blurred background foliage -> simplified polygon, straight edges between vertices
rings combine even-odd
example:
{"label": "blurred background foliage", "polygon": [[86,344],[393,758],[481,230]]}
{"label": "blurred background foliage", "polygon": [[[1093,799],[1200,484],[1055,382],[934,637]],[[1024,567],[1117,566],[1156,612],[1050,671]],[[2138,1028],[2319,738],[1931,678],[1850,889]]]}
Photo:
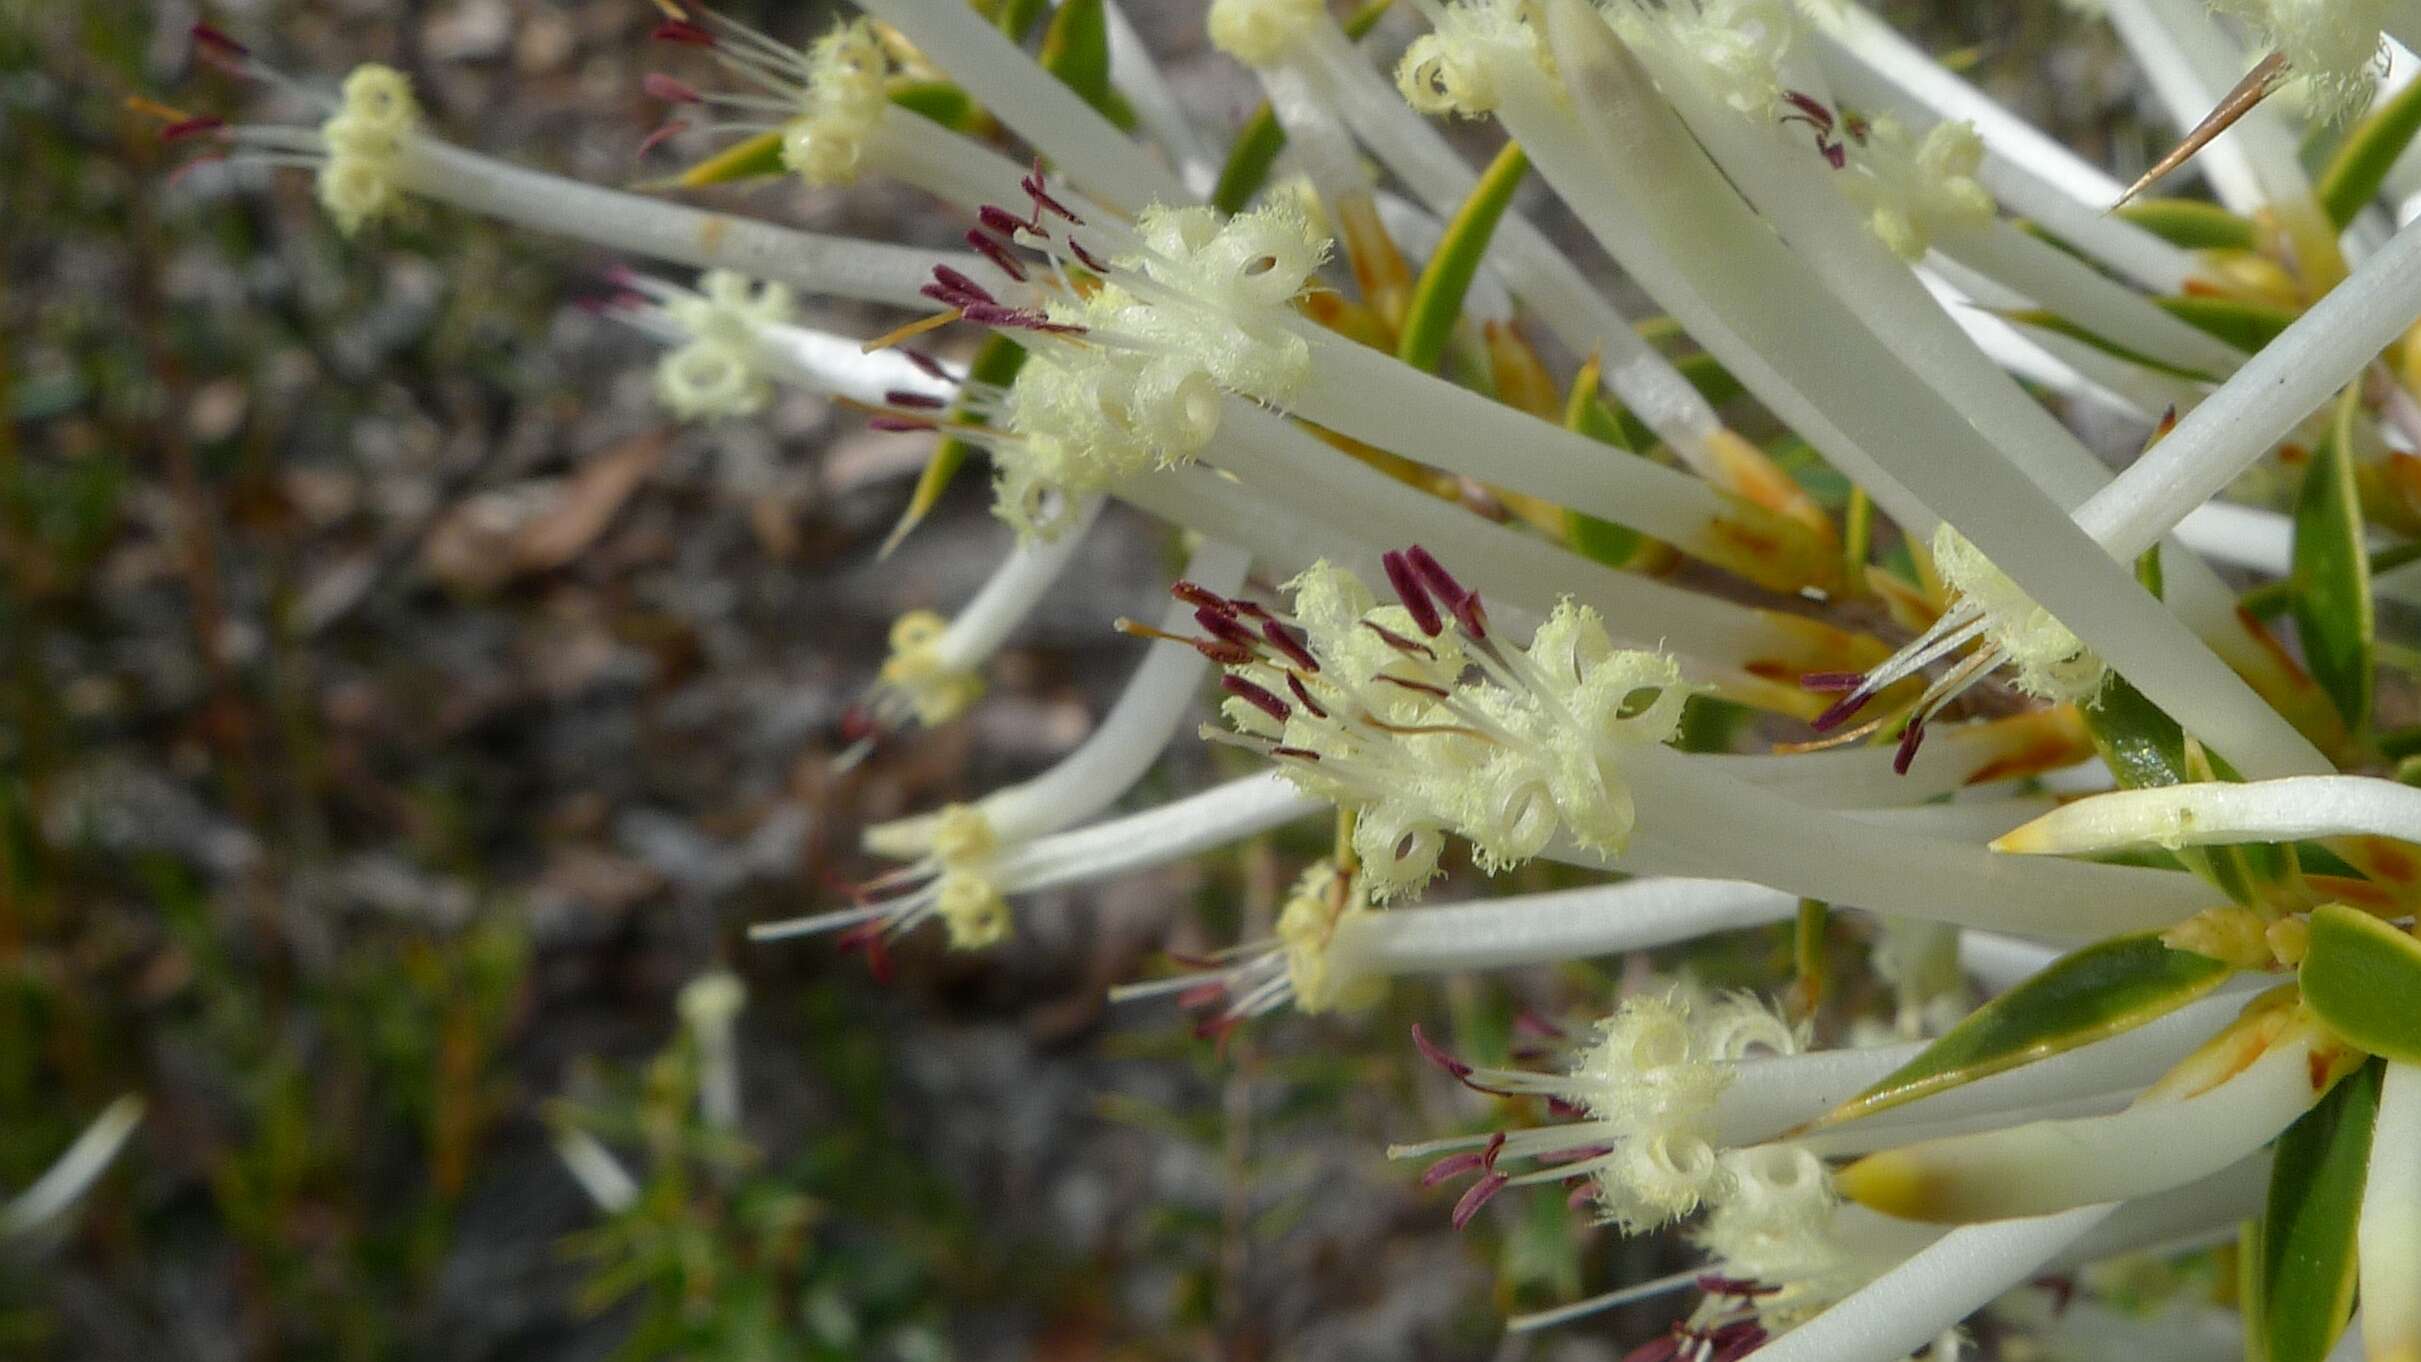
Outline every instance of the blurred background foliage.
{"label": "blurred background foliage", "polygon": [[[744,428],[675,429],[651,406],[648,345],[574,306],[613,261],[430,209],[348,245],[322,222],[300,178],[184,163],[127,97],[239,115],[259,96],[194,65],[189,4],[0,4],[0,1191],[27,1184],[118,1094],[141,1094],[148,1116],[115,1167],[64,1225],[0,1245],[0,1355],[37,1358],[1495,1357],[1502,1310],[1551,1304],[1667,1262],[1672,1248],[1594,1233],[1553,1196],[1508,1200],[1461,1237],[1382,1147],[1476,1121],[1412,1059],[1404,1028],[1426,1018],[1483,1058],[1508,1052],[1517,1014],[1587,1016],[1625,968],[1574,966],[1483,986],[1403,987],[1375,1014],[1260,1025],[1216,1051],[1165,1009],[1107,1010],[1103,987],[1256,932],[1322,838],[1276,839],[1146,880],[1025,902],[1012,946],[979,959],[909,942],[887,987],[823,944],[746,948],[744,924],[825,903],[874,867],[854,850],[859,826],[1033,772],[1079,740],[1136,657],[1104,622],[1144,608],[1172,547],[1140,522],[1113,518],[1002,663],[976,716],[835,773],[840,726],[899,610],[963,600],[1006,542],[970,478],[895,558],[873,558],[924,451],[801,396]],[[207,14],[286,69],[327,80],[372,57],[411,72],[439,130],[485,149],[609,183],[639,176],[634,150],[660,112],[640,91],[654,11],[639,0],[244,0]],[[1901,12],[2009,75],[2002,92],[2123,164],[2144,159],[2124,67],[2044,5],[1900,5]],[[681,983],[721,964],[747,977],[741,1133],[698,1123],[696,1060],[671,1007]],[[811,200],[786,185],[743,200],[821,229],[940,241],[954,225],[886,188]],[[1207,119],[1237,122],[1252,100],[1202,45],[1191,4],[1133,6]],[[627,1209],[599,1212],[554,1153],[566,1128],[602,1140],[639,1183]],[[1696,965],[1717,982],[1787,973],[1791,942],[1779,931]],[[1649,1312],[1539,1342],[1538,1356],[1608,1357],[1658,1322]],[[819,5],[733,6],[793,41],[822,30]],[[1154,780],[1161,792],[1211,779],[1212,756],[1182,742]],[[833,308],[815,320],[860,332],[874,319]]]}

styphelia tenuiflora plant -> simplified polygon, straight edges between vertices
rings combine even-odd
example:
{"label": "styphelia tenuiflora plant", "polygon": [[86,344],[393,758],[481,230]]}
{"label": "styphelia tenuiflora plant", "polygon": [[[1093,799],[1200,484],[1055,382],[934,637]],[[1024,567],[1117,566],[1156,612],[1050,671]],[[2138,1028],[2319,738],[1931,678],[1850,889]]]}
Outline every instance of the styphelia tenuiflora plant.
{"label": "styphelia tenuiflora plant", "polygon": [[[1142,870],[1314,816],[1334,819],[1336,855],[1304,870],[1268,938],[1127,994],[1182,993],[1216,1034],[1270,1011],[1356,1007],[1390,979],[1611,955],[1762,924],[1870,915],[1879,1017],[1850,1017],[1810,966],[1769,999],[1659,982],[1527,1067],[1473,1065],[1419,1032],[1418,1051],[1487,1101],[1488,1131],[1404,1146],[1464,1222],[1521,1184],[1551,1184],[1625,1233],[1682,1224],[1701,1266],[1521,1321],[1532,1328],[1647,1293],[1699,1293],[1653,1358],[1883,1359],[1956,1352],[1961,1323],[2023,1283],[2121,1253],[2243,1242],[2231,1298],[2260,1357],[2317,1362],[2358,1322],[2370,1362],[2421,1360],[2421,796],[2392,777],[2421,738],[2386,721],[2421,653],[2382,636],[2376,604],[2421,524],[2421,241],[2394,211],[2421,191],[2415,0],[2105,0],[2107,15],[2215,200],[2138,197],[1847,0],[1425,0],[1338,16],[1319,0],[1214,0],[1207,32],[1267,96],[1240,129],[1195,125],[1108,0],[876,0],[803,48],[666,0],[657,94],[699,160],[671,188],[793,174],[820,195],[884,177],[963,216],[963,250],[844,239],[560,178],[444,140],[396,70],[364,65],[327,92],[209,27],[195,36],[214,62],[270,86],[293,122],[176,117],[168,135],[316,174],[320,202],[348,235],[425,199],[701,273],[692,284],[630,273],[608,311],[664,343],[660,395],[684,419],[742,420],[796,386],[936,440],[903,533],[969,460],[988,462],[1013,547],[956,613],[905,616],[864,710],[867,742],[956,718],[1111,498],[1186,533],[1192,558],[1158,622],[1116,621],[1137,642],[1134,678],[1080,748],[1036,779],[871,831],[869,850],[900,863],[857,904],[759,928],[761,940],[828,932],[869,951],[929,923],[967,951],[1003,940],[1020,894]],[[1203,739],[1253,753],[1264,773],[1110,816],[1215,688]],[[1516,203],[1538,180],[1661,316],[1642,325]],[[1543,857],[1604,878],[1559,892],[1423,902],[1443,866],[1495,873]],[[2112,1356],[2137,1325],[2088,1301],[2001,1322]],[[889,334],[843,339],[799,324],[801,293],[900,308]],[[2141,452],[2114,472],[2061,419],[2091,407],[2144,431]],[[1755,710],[1761,751],[1687,716]],[[1478,166],[1440,122],[1488,126],[1501,149]],[[1969,1015],[1943,1014],[1967,976],[1991,996]]]}

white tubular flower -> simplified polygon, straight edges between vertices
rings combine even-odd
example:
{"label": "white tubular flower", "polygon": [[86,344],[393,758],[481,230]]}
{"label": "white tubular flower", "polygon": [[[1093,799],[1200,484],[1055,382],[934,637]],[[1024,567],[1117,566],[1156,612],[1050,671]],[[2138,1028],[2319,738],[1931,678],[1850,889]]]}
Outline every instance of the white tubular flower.
{"label": "white tubular flower", "polygon": [[699,1099],[701,1114],[710,1125],[724,1130],[737,1129],[741,1119],[741,1094],[734,1031],[735,1021],[747,1002],[747,986],[734,972],[719,970],[689,981],[676,997],[676,1008],[693,1041],[699,1059]]}
{"label": "white tubular flower", "polygon": [[1436,874],[1446,831],[1470,839],[1477,863],[1492,873],[1536,856],[1559,832],[1581,846],[1615,852],[1627,842],[1634,814],[1620,768],[1624,750],[1671,740],[1690,689],[1667,656],[1615,650],[1594,610],[1564,601],[1524,649],[1491,635],[1480,600],[1418,546],[1383,559],[1402,604],[1381,608],[1357,577],[1322,562],[1292,581],[1293,614],[1283,617],[1247,601],[1206,602],[1196,618],[1210,637],[1196,643],[1227,664],[1225,713],[1235,732],[1212,735],[1270,755],[1296,784],[1357,811],[1354,842],[1373,896],[1383,901],[1418,889]]}
{"label": "white tubular flower", "polygon": [[1355,876],[1340,873],[1332,861],[1320,861],[1304,872],[1280,910],[1276,930],[1283,954],[1288,984],[1297,1010],[1308,1013],[1364,1007],[1377,996],[1376,979],[1352,976],[1335,965],[1331,948],[1339,931],[1347,924],[1370,914],[1369,904]]}
{"label": "white tubular flower", "polygon": [[407,78],[394,68],[372,63],[357,67],[343,82],[340,109],[319,127],[327,155],[317,174],[318,200],[348,237],[368,222],[393,211],[404,193],[397,173],[409,140],[420,123],[420,110]]}
{"label": "white tubular flower", "polygon": [[[837,931],[845,948],[866,950],[878,970],[883,968],[885,941],[938,917],[951,922],[954,938],[997,941],[1008,920],[992,900],[1141,871],[1203,852],[1318,812],[1324,807],[1271,774],[1243,778],[1131,815],[1013,844],[998,837],[981,813],[955,819],[946,836],[935,833],[931,851],[919,861],[881,878],[868,887],[891,896],[857,907],[752,926],[751,939],[764,941]],[[942,897],[954,882],[958,887],[947,905]]]}
{"label": "white tubular flower", "polygon": [[12,1198],[0,1201],[0,1241],[37,1232],[69,1210],[102,1176],[142,1120],[146,1104],[139,1095],[127,1094],[113,1101],[36,1181]]}
{"label": "white tubular flower", "polygon": [[1744,114],[1762,118],[1774,113],[1786,94],[1782,67],[1799,35],[1799,17],[1790,0],[1619,0],[1607,10],[1611,21],[1629,40],[1640,40],[1652,29],[1692,61],[1708,88],[1727,105]]}
{"label": "white tubular flower", "polygon": [[1848,148],[1849,172],[1841,181],[1843,190],[1867,213],[1870,230],[1896,255],[1913,263],[1923,258],[1938,235],[1981,230],[1993,222],[1996,209],[1992,195],[1977,180],[1985,148],[1972,123],[1939,122],[1918,140],[1897,120],[1886,115],[1866,125],[1863,138],[1853,135]]}
{"label": "white tubular flower", "polygon": [[784,164],[813,187],[851,183],[857,176],[869,134],[887,107],[888,59],[870,24],[862,19],[842,23],[814,44],[809,55],[809,75],[803,114],[783,128],[782,157]]}
{"label": "white tubular flower", "polygon": [[[1262,403],[1282,403],[1300,386],[1311,365],[1310,345],[1295,331],[1292,305],[1326,260],[1329,243],[1294,204],[1281,200],[1226,219],[1208,208],[1154,205],[1144,210],[1131,233],[1109,229],[1134,247],[1105,261],[1069,231],[1085,221],[1048,192],[1038,171],[1022,183],[1032,205],[1027,218],[987,204],[967,239],[1014,282],[1012,302],[951,267],[937,267],[924,294],[964,319],[1014,334],[1030,355],[1005,393],[967,392],[971,413],[990,424],[948,428],[991,453],[996,472],[996,513],[1025,535],[1049,537],[1057,528],[1042,508],[1159,468],[1183,466],[1219,431],[1227,394]],[[894,411],[893,424],[942,428],[932,415]],[[1010,243],[1040,252],[1047,262],[1037,269],[1011,252]]]}
{"label": "white tubular flower", "polygon": [[732,419],[756,415],[769,403],[773,386],[757,340],[758,328],[791,324],[796,310],[791,290],[778,283],[753,281],[731,270],[711,270],[700,278],[700,292],[669,298],[661,305],[669,322],[692,338],[659,359],[656,374],[658,398],[682,420]]}
{"label": "white tubular flower", "polygon": [[[1433,1163],[1422,1177],[1425,1186],[1470,1173],[1481,1174],[1452,1211],[1458,1229],[1505,1187],[1546,1182],[1570,1182],[1593,1197],[1605,1219],[1632,1234],[1690,1215],[1703,1204],[1728,1206],[1745,1184],[1747,1197],[1727,1227],[1744,1245],[1761,1236],[1802,1237],[1783,1223],[1800,1215],[1807,1197],[1824,1195],[1822,1166],[1814,1165],[1813,1187],[1784,1187],[1815,1162],[1781,1155],[1729,1159],[1719,1148],[1718,1104],[1740,1061],[1759,1052],[1793,1055],[1807,1037],[1750,995],[1712,996],[1692,986],[1678,984],[1626,998],[1562,1074],[1473,1067],[1433,1045],[1417,1027],[1414,1040],[1429,1059],[1469,1088],[1496,1096],[1542,1096],[1574,1118],[1561,1124],[1498,1133],[1484,1141],[1454,1140],[1390,1149],[1390,1157],[1419,1157],[1447,1149],[1461,1150]],[[1529,1172],[1502,1171],[1525,1162]]]}
{"label": "white tubular flower", "polygon": [[2386,59],[2381,33],[2391,10],[2390,0],[2208,0],[2213,10],[2244,23],[2262,45],[2284,57],[2290,78],[2287,89],[2315,119],[2340,120],[2356,114],[2370,101]]}
{"label": "white tubular flower", "polygon": [[1534,29],[1524,19],[1521,0],[1471,0],[1444,10],[1436,19],[1436,31],[1417,38],[1405,51],[1396,71],[1397,87],[1414,109],[1426,114],[1454,114],[1475,118],[1495,111],[1500,96],[1495,63],[1509,60],[1521,62],[1524,69],[1543,69],[1550,60]]}
{"label": "white tubular flower", "polygon": [[1207,15],[1208,34],[1216,48],[1246,65],[1260,69],[1277,61],[1311,28],[1328,22],[1324,0],[1214,0]]}
{"label": "white tubular flower", "polygon": [[1936,566],[1943,580],[1982,621],[1984,635],[2014,669],[2013,682],[2023,692],[2049,702],[2088,701],[2098,692],[2107,674],[2104,665],[2078,638],[2029,597],[1950,526],[1938,527],[1932,546]]}
{"label": "white tubular flower", "polygon": [[1924,634],[1864,675],[1825,679],[1848,693],[1813,723],[1821,731],[1842,725],[1878,693],[1973,644],[1979,645],[1920,695],[1904,730],[1894,768],[1905,772],[1913,761],[1933,716],[1994,670],[2008,663],[2011,684],[2022,693],[2050,703],[2092,703],[2108,676],[2108,667],[2072,632],[2029,597],[1947,523],[1937,527],[1932,548],[1935,568],[1958,599]]}
{"label": "white tubular flower", "polygon": [[882,666],[878,680],[885,700],[912,713],[918,722],[932,728],[952,721],[964,714],[982,694],[985,682],[974,670],[954,666],[946,659],[941,646],[950,625],[933,610],[913,610],[898,617],[889,634],[890,654]]}

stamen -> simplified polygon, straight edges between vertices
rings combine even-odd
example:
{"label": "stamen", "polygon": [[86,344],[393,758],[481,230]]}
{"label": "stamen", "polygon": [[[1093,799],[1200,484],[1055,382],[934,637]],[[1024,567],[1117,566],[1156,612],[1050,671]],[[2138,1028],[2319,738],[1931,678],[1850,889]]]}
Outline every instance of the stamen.
{"label": "stamen", "polygon": [[911,322],[864,342],[860,348],[862,353],[872,353],[898,345],[902,341],[951,324],[961,319],[961,308],[951,307],[942,312]]}
{"label": "stamen", "polygon": [[1283,700],[1265,688],[1240,676],[1230,673],[1222,676],[1221,685],[1224,691],[1256,707],[1273,719],[1283,723],[1291,717],[1291,709]]}

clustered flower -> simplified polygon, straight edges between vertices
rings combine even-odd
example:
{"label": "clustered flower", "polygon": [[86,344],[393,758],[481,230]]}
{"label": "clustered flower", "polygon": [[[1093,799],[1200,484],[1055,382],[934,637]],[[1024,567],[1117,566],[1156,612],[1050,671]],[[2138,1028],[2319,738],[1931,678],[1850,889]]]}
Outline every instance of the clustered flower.
{"label": "clustered flower", "polygon": [[[1426,32],[1348,33],[1319,0],[1215,0],[1207,27],[1270,97],[1259,132],[1223,165],[1111,5],[1060,11],[1110,58],[1106,77],[1059,79],[957,0],[869,0],[805,52],[716,15],[677,9],[655,36],[711,55],[743,93],[651,78],[654,95],[722,121],[664,129],[724,144],[684,184],[778,163],[820,193],[884,174],[933,196],[968,225],[951,251],[842,239],[562,180],[437,140],[401,74],[365,65],[312,129],[169,115],[169,132],[318,173],[321,201],[348,235],[412,194],[704,271],[696,290],[631,276],[613,312],[667,346],[658,392],[682,419],[747,417],[792,385],[938,440],[904,533],[968,450],[987,458],[1015,542],[971,601],[901,617],[846,760],[911,719],[948,724],[979,701],[984,663],[1049,589],[1112,499],[1186,532],[1191,558],[1137,667],[1090,739],[1036,778],[869,830],[866,850],[896,863],[849,906],[755,928],[760,941],[830,930],[884,971],[890,942],[934,920],[955,949],[997,945],[1019,895],[1167,865],[1311,816],[1333,820],[1334,854],[1302,870],[1267,935],[1113,997],[1177,996],[1211,1037],[1273,1012],[1366,1012],[1392,978],[1584,959],[1794,923],[1788,1005],[1668,981],[1622,989],[1544,1064],[1468,1064],[1414,1029],[1417,1047],[1486,1104],[1470,1132],[1411,1146],[1465,1227],[1508,1187],[1555,1183],[1624,1233],[1685,1224],[1696,1268],[1512,1322],[1538,1328],[1664,1290],[1700,1296],[1643,1359],[1954,1357],[1969,1316],[2032,1281],[2140,1250],[2224,1242],[2328,1157],[2361,1231],[2349,1257],[2370,1362],[2421,1352],[2421,1035],[2400,999],[2421,984],[2412,920],[2421,792],[2388,776],[2415,744],[2378,728],[2384,570],[2421,529],[2413,326],[2421,316],[2421,226],[2392,230],[2372,201],[2421,198],[2421,172],[2361,138],[2319,186],[2263,99],[2292,83],[2324,119],[2363,107],[2421,19],[2403,0],[2212,0],[2109,0],[2070,21],[2112,23],[2207,170],[2219,204],[2111,211],[2125,186],[2022,122],[1850,0],[1418,0]],[[1167,802],[1114,812],[1198,704],[1216,667],[1220,717],[1201,736],[1262,758],[1256,772]],[[1551,190],[1671,323],[1642,329],[1525,215],[1524,178]],[[1464,864],[1491,875],[1543,859],[1579,868],[1585,885],[1437,903],[1425,891]],[[848,297],[909,318],[864,343],[801,326],[794,297]],[[2084,406],[2160,437],[2115,473],[2058,417]],[[2320,1324],[2280,1358],[2317,1359],[2347,1325],[2350,1291],[2253,1311]],[[1483,174],[1422,116],[1492,119],[1511,139]],[[736,993],[715,983],[686,1002],[699,1045],[726,1056]],[[893,100],[902,73],[951,85],[983,118],[929,117]],[[604,1206],[623,1187],[585,1146],[565,1155]],[[229,38],[198,31],[221,65],[288,86]],[[1828,945],[1860,942],[1855,987],[1828,978]],[[2308,1121],[2371,1134],[2315,1154]],[[2205,557],[2277,579],[2242,594]],[[2259,505],[2262,482],[2293,478],[2296,506]],[[2265,1268],[2246,1292],[2301,1290]]]}

